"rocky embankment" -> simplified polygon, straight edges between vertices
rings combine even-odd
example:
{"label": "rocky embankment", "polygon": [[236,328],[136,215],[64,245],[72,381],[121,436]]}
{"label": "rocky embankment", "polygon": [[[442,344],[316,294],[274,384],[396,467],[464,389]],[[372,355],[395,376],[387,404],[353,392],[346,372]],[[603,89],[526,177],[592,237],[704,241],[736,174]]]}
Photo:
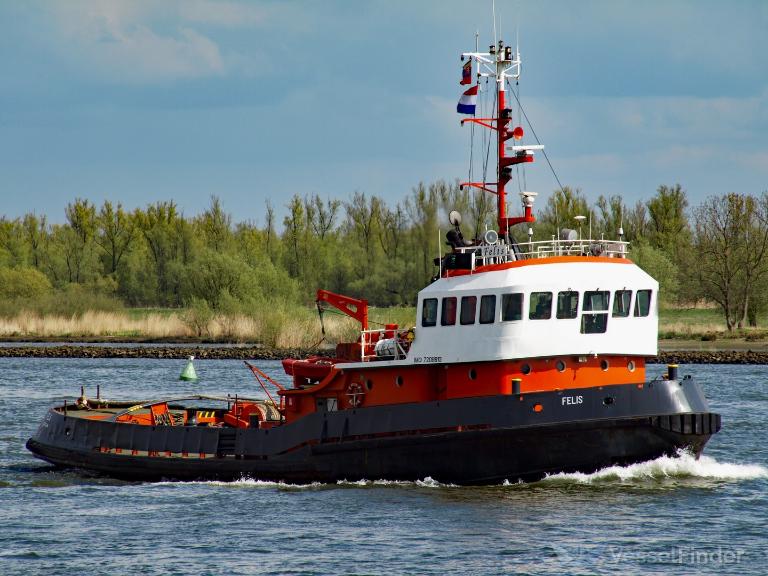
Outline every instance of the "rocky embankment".
{"label": "rocky embankment", "polygon": [[207,359],[278,360],[288,357],[301,358],[311,355],[328,355],[328,351],[285,349],[273,349],[257,346],[207,346],[203,347],[189,346],[106,346],[84,345],[46,345],[42,346],[16,346],[0,347],[0,357],[72,358],[131,358],[184,359],[192,355],[197,359]]}
{"label": "rocky embankment", "polygon": [[[86,345],[50,345],[36,346],[20,345],[14,346],[0,347],[0,357],[76,358],[137,358],[182,359],[193,356],[198,359],[208,359],[277,360],[288,357],[300,358],[312,355],[332,355],[329,350],[283,349],[272,349],[259,346],[162,346],[108,346]],[[734,350],[720,350],[670,351],[666,350],[650,361],[658,363],[697,364],[768,364],[768,351]]]}
{"label": "rocky embankment", "polygon": [[708,351],[701,350],[697,351],[662,351],[652,362],[668,364],[768,364],[768,352],[764,351],[738,350],[724,350]]}

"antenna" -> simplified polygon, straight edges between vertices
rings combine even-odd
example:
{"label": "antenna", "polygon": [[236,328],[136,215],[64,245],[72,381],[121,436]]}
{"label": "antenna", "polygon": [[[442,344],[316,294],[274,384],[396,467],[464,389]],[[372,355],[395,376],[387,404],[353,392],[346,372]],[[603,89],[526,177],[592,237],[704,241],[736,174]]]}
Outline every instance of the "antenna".
{"label": "antenna", "polygon": [[624,232],[623,225],[623,218],[624,212],[623,207],[620,207],[620,226],[618,231],[619,235],[619,241],[623,241]]}
{"label": "antenna", "polygon": [[439,223],[438,222],[437,229],[437,238],[438,244],[439,260],[439,277],[442,278],[442,234]]}
{"label": "antenna", "polygon": [[520,60],[519,55],[519,35],[520,21],[522,12],[519,8],[519,2],[518,4],[518,9],[516,12],[517,16],[516,21],[516,51],[517,59]]}
{"label": "antenna", "polygon": [[[509,79],[518,79],[520,75],[521,62],[518,54],[513,54],[512,46],[504,46],[504,42],[498,39],[498,30],[495,0],[492,0],[494,39],[487,52],[466,52],[461,54],[463,60],[468,57],[477,62],[478,78],[494,79],[496,84],[494,96],[495,117],[470,118],[462,120],[462,124],[469,122],[497,131],[495,140],[497,145],[498,163],[497,182],[490,183],[485,181],[491,142],[489,138],[483,165],[483,182],[466,182],[461,184],[496,194],[499,231],[500,235],[506,238],[510,226],[524,222],[533,222],[533,216],[529,207],[525,206],[525,215],[521,217],[508,217],[506,209],[506,195],[505,186],[511,178],[512,167],[518,164],[533,161],[533,147],[508,147],[504,144],[509,138],[522,136],[522,130],[509,132],[507,128],[512,119],[512,110],[506,106],[506,85]],[[507,150],[513,151],[515,155],[506,155]]]}
{"label": "antenna", "polygon": [[498,44],[497,30],[496,21],[496,17],[495,0],[492,0],[493,25],[494,33],[494,45]]}

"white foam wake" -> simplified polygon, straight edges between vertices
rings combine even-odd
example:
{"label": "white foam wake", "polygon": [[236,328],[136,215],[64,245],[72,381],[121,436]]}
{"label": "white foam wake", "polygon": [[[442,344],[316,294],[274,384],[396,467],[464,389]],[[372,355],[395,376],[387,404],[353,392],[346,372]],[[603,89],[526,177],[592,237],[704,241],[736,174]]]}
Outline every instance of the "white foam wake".
{"label": "white foam wake", "polygon": [[[314,489],[333,486],[334,485],[320,482],[314,482],[303,484],[297,484],[282,482],[259,480],[246,477],[230,481],[210,480],[184,481],[164,481],[153,483],[157,485],[175,486],[186,485],[206,485],[211,486],[274,489],[293,490]],[[453,488],[457,485],[442,483],[428,476],[423,479],[414,481],[386,480],[382,479],[374,480],[363,479],[355,481],[342,480],[335,482],[336,486],[357,487],[408,486],[414,486],[422,488]]]}
{"label": "white foam wake", "polygon": [[377,479],[379,480],[370,480],[364,479],[356,481],[348,481],[346,480],[338,481],[337,484],[342,486],[359,487],[391,486],[416,486],[422,488],[447,488],[458,487],[453,484],[442,483],[428,476],[423,479],[413,481],[391,480]]}
{"label": "white foam wake", "polygon": [[556,482],[563,481],[587,484],[615,481],[660,480],[676,478],[696,478],[729,481],[746,480],[768,478],[768,468],[757,464],[743,464],[720,462],[711,457],[702,455],[698,460],[688,451],[680,451],[675,457],[663,456],[650,461],[624,466],[611,466],[589,474],[577,472],[548,475],[542,482]]}
{"label": "white foam wake", "polygon": [[[589,474],[578,472],[547,475],[541,482],[546,483],[608,484],[612,482],[631,482],[697,479],[721,481],[732,481],[762,479],[768,479],[768,468],[758,464],[744,464],[720,462],[711,457],[702,455],[698,460],[688,451],[680,451],[675,457],[663,456],[653,460],[626,466],[610,466]],[[326,488],[334,485],[318,482],[296,484],[243,478],[232,481],[159,482],[160,485],[201,484],[213,486],[291,490],[300,490]],[[337,481],[335,485],[343,487],[353,487],[415,486],[421,488],[455,488],[459,486],[439,482],[430,477],[415,481],[377,480]],[[523,482],[512,483],[505,481],[504,486],[526,486]]]}
{"label": "white foam wake", "polygon": [[155,485],[166,486],[201,485],[231,487],[276,489],[295,489],[297,490],[318,488],[326,485],[319,482],[315,482],[304,484],[295,484],[283,482],[260,480],[245,477],[239,479],[227,481],[219,480],[172,481],[163,481],[154,483]]}

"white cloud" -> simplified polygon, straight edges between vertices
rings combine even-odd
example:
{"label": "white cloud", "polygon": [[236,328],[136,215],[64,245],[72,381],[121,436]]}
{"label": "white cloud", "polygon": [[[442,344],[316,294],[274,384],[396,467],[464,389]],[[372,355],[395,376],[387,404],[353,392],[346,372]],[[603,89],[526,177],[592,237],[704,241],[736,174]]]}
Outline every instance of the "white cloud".
{"label": "white cloud", "polygon": [[628,98],[616,99],[609,108],[611,115],[619,125],[636,133],[638,137],[704,139],[737,140],[754,135],[756,126],[762,126],[768,130],[768,93],[764,92],[759,96],[737,98],[733,97],[707,98],[684,97],[664,98]]}
{"label": "white cloud", "polygon": [[252,4],[244,4],[235,2],[203,0],[187,0],[180,3],[178,8],[180,17],[191,22],[230,27],[244,27],[261,24],[266,16],[264,11]]}
{"label": "white cloud", "polygon": [[200,29],[207,27],[247,27],[262,24],[265,18],[263,11],[250,4],[204,0],[179,0],[160,3],[143,0],[69,0],[65,2],[51,4],[49,9],[59,36],[53,40],[60,43],[59,49],[79,65],[83,65],[95,76],[119,83],[151,83],[222,75],[234,69],[251,69],[248,58],[234,52],[226,52],[213,37]]}

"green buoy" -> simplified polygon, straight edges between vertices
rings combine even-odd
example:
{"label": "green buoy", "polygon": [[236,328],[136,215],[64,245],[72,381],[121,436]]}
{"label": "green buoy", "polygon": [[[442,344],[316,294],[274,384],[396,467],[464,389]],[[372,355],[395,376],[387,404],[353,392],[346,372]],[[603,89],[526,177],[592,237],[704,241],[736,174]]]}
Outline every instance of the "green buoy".
{"label": "green buoy", "polygon": [[180,375],[179,380],[188,381],[197,381],[198,379],[195,369],[193,364],[194,356],[189,356],[188,362],[183,370]]}

